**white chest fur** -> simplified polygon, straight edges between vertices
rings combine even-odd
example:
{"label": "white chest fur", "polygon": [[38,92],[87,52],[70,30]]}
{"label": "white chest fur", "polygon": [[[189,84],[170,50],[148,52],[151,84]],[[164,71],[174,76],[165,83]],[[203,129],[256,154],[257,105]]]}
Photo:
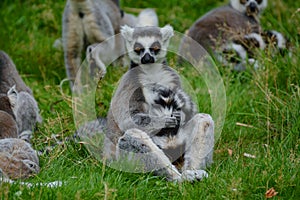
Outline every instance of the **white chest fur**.
{"label": "white chest fur", "polygon": [[144,88],[142,88],[146,103],[148,108],[145,110],[148,110],[149,114],[156,116],[171,116],[173,109],[172,107],[164,107],[157,104],[155,102],[159,97],[159,95],[156,90],[152,87],[158,87],[162,86],[169,89],[175,87],[174,78],[171,72],[165,69],[162,64],[158,64],[154,63],[156,64],[150,64],[140,66],[142,67],[143,74],[142,72],[139,76],[139,80],[142,84]]}
{"label": "white chest fur", "polygon": [[174,79],[172,76],[171,72],[166,70],[163,68],[163,64],[159,64],[155,63],[153,64],[151,64],[141,65],[142,71],[145,73],[141,73],[139,76],[139,80],[144,86],[148,84],[152,84],[155,83],[163,86],[172,88],[175,86],[174,83]]}

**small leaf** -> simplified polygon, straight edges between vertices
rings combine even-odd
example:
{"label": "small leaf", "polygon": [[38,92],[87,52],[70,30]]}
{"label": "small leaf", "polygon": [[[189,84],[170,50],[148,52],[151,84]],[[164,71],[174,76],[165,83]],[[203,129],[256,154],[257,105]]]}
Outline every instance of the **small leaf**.
{"label": "small leaf", "polygon": [[268,190],[267,191],[265,194],[266,198],[271,198],[277,195],[278,193],[278,191],[277,193],[273,187]]}
{"label": "small leaf", "polygon": [[257,158],[255,157],[257,156],[253,155],[247,153],[242,154],[246,157],[251,158]]}
{"label": "small leaf", "polygon": [[228,151],[229,156],[231,157],[233,152],[232,149],[227,149]]}

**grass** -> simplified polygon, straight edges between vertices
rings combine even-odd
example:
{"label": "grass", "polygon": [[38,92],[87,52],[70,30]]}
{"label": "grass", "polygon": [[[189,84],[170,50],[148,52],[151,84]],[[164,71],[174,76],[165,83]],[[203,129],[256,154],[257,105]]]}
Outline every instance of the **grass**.
{"label": "grass", "polygon": [[[107,167],[97,160],[81,145],[71,142],[57,146],[51,151],[40,156],[41,172],[25,182],[34,183],[45,183],[59,180],[64,182],[63,187],[51,188],[39,186],[30,188],[21,185],[18,181],[14,184],[2,183],[0,187],[0,198],[5,199],[265,199],[265,192],[272,187],[279,193],[272,199],[296,199],[300,197],[299,153],[300,113],[300,50],[299,46],[300,34],[300,13],[296,12],[300,5],[299,1],[283,1],[275,0],[270,2],[261,19],[264,29],[276,29],[288,36],[294,47],[291,58],[265,54],[259,59],[265,68],[255,71],[248,71],[241,73],[233,73],[226,69],[220,68],[220,72],[224,82],[227,98],[227,112],[223,130],[215,145],[214,163],[208,170],[210,178],[194,183],[173,184],[151,174],[136,174],[121,172]],[[31,87],[38,102],[44,121],[39,125],[34,135],[33,147],[40,150],[56,142],[51,135],[63,138],[72,135],[75,129],[72,112],[71,95],[66,82],[60,91],[59,85],[66,75],[63,60],[63,53],[52,48],[52,43],[61,36],[61,19],[65,1],[48,1],[42,0],[14,1],[2,0],[0,4],[0,48],[10,55],[27,85]],[[183,32],[200,16],[214,7],[225,4],[216,0],[206,1],[181,1],[177,0],[163,1],[139,1],[129,0],[121,2],[123,9],[151,7],[156,8],[161,25],[169,23],[179,32]],[[107,111],[111,94],[124,69],[110,68],[107,77],[108,81],[103,84],[98,98],[103,100],[98,105],[98,112],[103,116]],[[209,98],[207,94],[202,95],[204,84],[193,77],[192,86],[199,89],[200,111],[211,112],[207,109]],[[254,159],[243,156],[244,152],[255,155]],[[227,151],[232,150],[231,156]]]}

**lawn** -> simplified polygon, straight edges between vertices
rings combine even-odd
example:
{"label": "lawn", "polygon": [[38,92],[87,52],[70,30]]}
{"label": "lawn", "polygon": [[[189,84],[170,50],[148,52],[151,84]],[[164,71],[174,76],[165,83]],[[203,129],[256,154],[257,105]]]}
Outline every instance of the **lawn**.
{"label": "lawn", "polygon": [[[265,199],[266,192],[273,187],[278,194],[271,199],[300,199],[300,152],[299,148],[300,120],[300,1],[269,1],[268,7],[262,15],[261,22],[265,30],[275,29],[288,37],[293,47],[290,56],[263,54],[259,59],[264,67],[256,71],[250,70],[238,73],[219,66],[220,75],[223,81],[226,93],[226,117],[222,132],[215,142],[214,162],[208,171],[210,177],[200,182],[176,184],[150,174],[128,173],[109,168],[88,152],[84,145],[71,141],[55,145],[53,149],[47,150],[49,146],[56,144],[56,139],[63,140],[74,133],[75,129],[72,108],[72,96],[67,82],[62,82],[66,76],[63,59],[63,52],[52,47],[54,41],[61,36],[61,20],[65,1],[27,0],[0,0],[0,49],[8,53],[14,61],[23,79],[32,90],[38,102],[44,122],[38,125],[32,141],[34,148],[42,152],[40,159],[41,172],[35,176],[24,181],[30,183],[48,183],[54,181],[61,181],[63,186],[51,188],[37,185],[33,187],[24,186],[18,180],[14,184],[4,183],[0,184],[0,198],[5,199]],[[203,1],[197,0],[181,1],[177,0],[161,1],[153,0],[145,1],[127,0],[120,3],[126,12],[134,11],[138,8],[152,7],[156,9],[161,26],[168,24],[172,25],[176,31],[183,33],[199,17],[211,9],[227,2],[214,0]],[[97,112],[104,117],[109,107],[111,94],[117,85],[117,81],[127,69],[119,67],[110,67],[97,95]],[[179,68],[197,93],[200,111],[210,113],[214,110],[212,106],[207,88],[199,75]],[[175,56],[170,55],[170,63],[175,63]]]}

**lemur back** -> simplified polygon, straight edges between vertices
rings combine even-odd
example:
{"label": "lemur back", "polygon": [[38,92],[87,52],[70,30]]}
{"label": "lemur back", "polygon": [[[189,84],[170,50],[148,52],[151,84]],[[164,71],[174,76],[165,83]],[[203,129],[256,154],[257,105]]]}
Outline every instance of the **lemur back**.
{"label": "lemur back", "polygon": [[[260,15],[267,5],[267,0],[251,0],[247,1],[241,0],[230,0],[229,5],[223,6],[212,10],[200,18],[191,26],[187,32],[187,35],[200,44],[209,52],[213,54],[222,64],[229,65],[234,64],[234,69],[239,71],[245,69],[245,64],[249,63],[256,68],[260,66],[256,61],[257,50],[264,50],[267,44],[267,41],[272,37],[277,41],[274,46],[280,50],[287,48],[287,40],[280,33],[272,31],[264,31],[260,24]],[[198,54],[193,52],[193,43],[195,42],[188,39],[182,42],[180,53],[184,54],[189,53],[193,56]],[[265,32],[274,33],[269,35]],[[285,44],[280,46],[279,44]]]}
{"label": "lemur back", "polygon": [[30,93],[28,94],[32,94],[32,92],[30,88],[26,86],[26,85],[22,79],[21,77],[20,77],[15,65],[11,59],[4,51],[0,51],[0,94],[6,94],[9,89],[14,85],[15,85],[17,90],[20,91],[24,91]]}

